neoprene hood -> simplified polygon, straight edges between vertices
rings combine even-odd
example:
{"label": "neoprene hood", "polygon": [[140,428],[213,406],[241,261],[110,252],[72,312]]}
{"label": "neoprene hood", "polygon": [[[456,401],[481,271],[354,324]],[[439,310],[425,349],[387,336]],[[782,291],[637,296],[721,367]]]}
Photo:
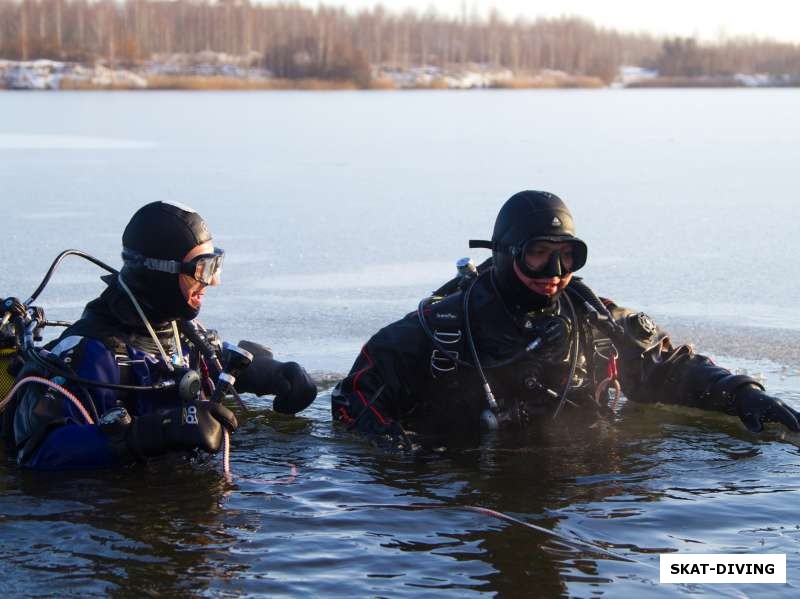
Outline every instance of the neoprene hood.
{"label": "neoprene hood", "polygon": [[[470,247],[485,247],[491,249],[498,283],[506,298],[526,308],[539,307],[548,303],[528,289],[518,278],[513,267],[515,260],[522,273],[532,278],[558,276],[578,270],[585,264],[588,252],[586,244],[575,236],[574,221],[569,210],[560,198],[549,192],[527,190],[516,193],[507,200],[501,208],[496,219],[491,241],[470,241]],[[572,243],[573,263],[568,269],[557,252],[549,264],[538,271],[533,271],[525,262],[524,255],[527,244],[534,241],[567,242]]]}
{"label": "neoprene hood", "polygon": [[[135,252],[149,258],[165,260],[182,261],[186,254],[195,247],[213,239],[203,218],[193,209],[179,203],[153,202],[142,207],[133,216],[124,230],[122,241],[124,250]],[[155,322],[161,323],[176,319],[194,319],[199,312],[188,304],[179,287],[178,274],[155,271],[133,264],[126,260],[121,273],[124,280],[131,288],[142,305],[148,317]]]}

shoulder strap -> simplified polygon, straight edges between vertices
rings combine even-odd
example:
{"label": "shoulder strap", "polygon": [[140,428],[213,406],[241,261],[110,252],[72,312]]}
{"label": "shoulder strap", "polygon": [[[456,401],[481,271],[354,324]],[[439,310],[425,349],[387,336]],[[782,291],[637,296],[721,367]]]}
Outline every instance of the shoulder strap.
{"label": "shoulder strap", "polygon": [[464,340],[462,303],[459,299],[461,294],[455,294],[443,299],[432,298],[427,302],[423,301],[420,306],[419,317],[421,326],[430,339],[433,345],[430,360],[431,374],[436,377],[456,370],[464,355]]}
{"label": "shoulder strap", "polygon": [[102,319],[90,315],[82,318],[74,323],[63,332],[59,339],[63,339],[69,336],[75,336],[86,337],[98,340],[105,345],[107,349],[115,355],[122,354],[127,354],[127,347],[125,342],[116,330],[107,322]]}

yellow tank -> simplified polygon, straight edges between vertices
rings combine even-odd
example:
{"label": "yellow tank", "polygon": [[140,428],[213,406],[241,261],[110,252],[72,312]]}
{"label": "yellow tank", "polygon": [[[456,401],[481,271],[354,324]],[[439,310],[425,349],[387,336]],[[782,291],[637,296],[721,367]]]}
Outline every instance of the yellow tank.
{"label": "yellow tank", "polygon": [[9,373],[9,369],[13,364],[17,352],[15,348],[4,348],[0,350],[0,400],[6,396],[13,386],[15,381],[15,377]]}

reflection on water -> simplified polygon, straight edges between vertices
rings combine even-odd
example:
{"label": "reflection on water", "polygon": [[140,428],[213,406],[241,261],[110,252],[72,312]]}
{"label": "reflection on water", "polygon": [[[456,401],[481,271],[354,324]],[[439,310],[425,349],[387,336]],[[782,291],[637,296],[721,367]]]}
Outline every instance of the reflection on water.
{"label": "reflection on water", "polygon": [[[251,414],[233,442],[233,484],[224,484],[217,464],[158,463],[121,472],[47,475],[21,472],[9,465],[0,483],[3,487],[0,550],[9,591],[33,595],[54,587],[95,595],[132,593],[133,589],[160,595],[221,593],[270,595],[315,593],[321,596],[416,596],[425,591],[458,598],[477,593],[548,596],[692,593],[690,588],[654,588],[659,552],[786,552],[790,567],[799,548],[800,528],[794,503],[800,471],[797,448],[774,432],[759,440],[744,433],[732,418],[682,409],[625,404],[615,416],[587,427],[585,420],[568,419],[521,434],[484,438],[479,445],[415,457],[387,455],[333,427],[322,404],[317,405],[303,418],[293,419],[269,412],[260,400],[250,399]],[[600,549],[564,543],[543,534],[458,507],[481,506],[505,512],[569,538],[598,545]],[[382,509],[379,504],[422,504],[442,506],[425,510]],[[622,561],[606,555],[604,548],[635,561]],[[796,589],[791,585],[776,596],[792,596]],[[285,478],[294,465],[297,477]],[[757,586],[747,592],[766,595]]]}
{"label": "reflection on water", "polygon": [[[797,90],[606,92],[239,94],[0,94],[0,134],[0,187],[5,207],[0,297],[29,295],[58,251],[76,246],[118,265],[119,234],[135,208],[152,199],[184,200],[204,213],[227,256],[222,286],[208,292],[202,320],[233,341],[247,337],[270,344],[280,359],[297,359],[330,387],[349,367],[361,343],[380,326],[414,309],[421,297],[453,274],[453,261],[467,253],[466,239],[487,237],[500,201],[522,187],[551,189],[565,196],[591,249],[585,277],[595,290],[633,308],[649,310],[680,341],[691,341],[721,364],[762,377],[777,396],[800,408],[800,328],[796,308],[800,263],[790,260],[797,226],[792,199],[798,133]],[[252,410],[233,439],[233,484],[224,483],[217,460],[201,463],[161,462],[115,472],[44,474],[19,471],[8,458],[0,464],[0,588],[10,596],[177,596],[582,596],[736,595],[731,589],[657,585],[658,554],[669,551],[786,553],[789,585],[735,588],[748,596],[796,596],[800,525],[796,512],[800,437],[773,429],[755,438],[733,418],[681,408],[625,404],[605,422],[565,418],[522,434],[482,438],[476,443],[415,456],[385,454],[332,425],[325,395],[299,418],[271,413],[265,400],[246,398]],[[40,298],[51,319],[73,319],[101,287],[95,267],[69,261]],[[546,534],[461,507],[487,507],[632,559],[622,561],[588,545],[565,544]],[[376,506],[421,504],[437,505],[424,511]]]}

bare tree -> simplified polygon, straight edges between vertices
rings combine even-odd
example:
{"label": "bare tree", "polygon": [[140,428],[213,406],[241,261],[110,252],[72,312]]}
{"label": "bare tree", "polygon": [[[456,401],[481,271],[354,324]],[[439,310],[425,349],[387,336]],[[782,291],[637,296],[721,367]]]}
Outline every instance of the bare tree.
{"label": "bare tree", "polygon": [[157,54],[196,53],[203,50],[239,54],[256,51],[279,62],[302,60],[305,52],[319,63],[316,76],[332,76],[349,70],[363,74],[363,63],[407,68],[414,65],[431,64],[446,68],[466,67],[469,63],[487,63],[527,75],[551,68],[610,81],[623,63],[657,67],[665,74],[687,76],[750,73],[800,74],[800,45],[744,39],[730,39],[714,44],[687,39],[662,39],[599,28],[585,19],[571,18],[506,21],[495,9],[483,20],[463,2],[460,17],[445,17],[431,8],[422,14],[410,10],[400,13],[387,12],[381,5],[354,14],[324,4],[313,10],[293,3],[265,4],[251,0],[0,0],[0,57],[28,59],[45,58],[133,63],[148,59]]}

